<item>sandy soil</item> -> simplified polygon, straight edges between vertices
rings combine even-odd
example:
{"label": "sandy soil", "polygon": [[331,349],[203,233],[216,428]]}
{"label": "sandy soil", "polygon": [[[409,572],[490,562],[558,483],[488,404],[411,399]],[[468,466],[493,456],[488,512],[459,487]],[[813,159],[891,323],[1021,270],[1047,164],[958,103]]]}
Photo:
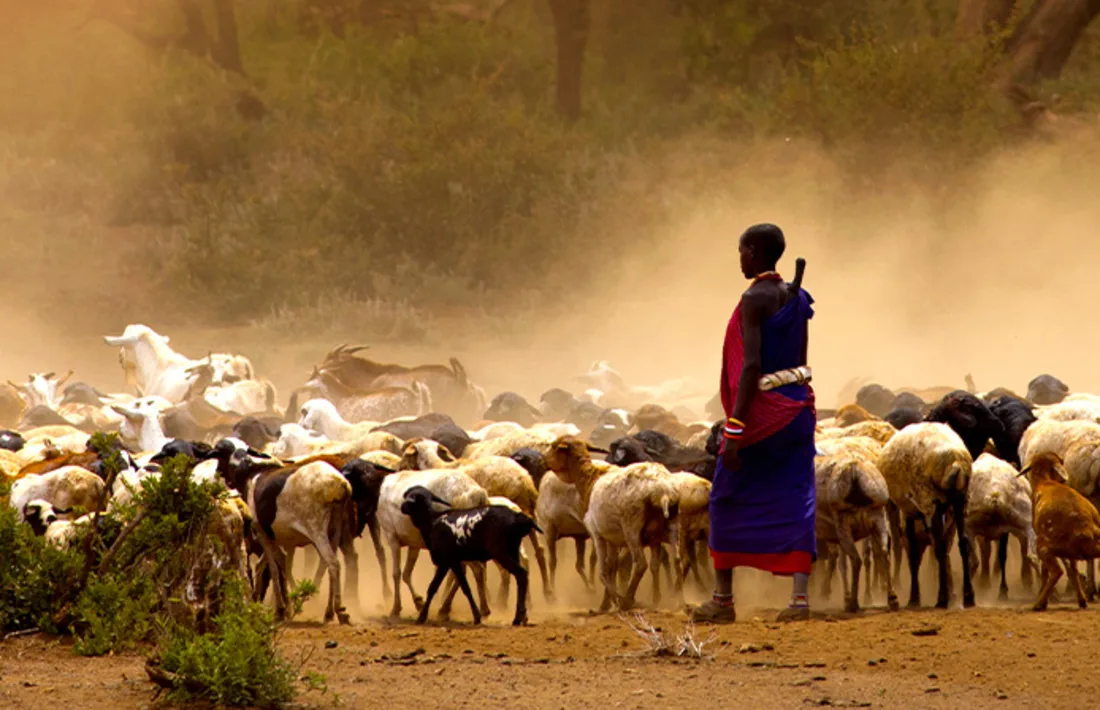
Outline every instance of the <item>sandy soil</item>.
{"label": "sandy soil", "polygon": [[[585,707],[643,708],[655,706],[706,708],[737,703],[740,707],[783,708],[806,706],[938,708],[1077,707],[1100,692],[1091,654],[1082,652],[1100,630],[1100,616],[1090,612],[1056,611],[1041,615],[1008,609],[936,612],[871,612],[858,618],[840,619],[826,615],[803,624],[781,625],[769,622],[775,610],[757,609],[741,613],[745,620],[729,627],[695,629],[697,637],[713,636],[708,660],[659,659],[644,655],[642,641],[617,617],[579,614],[537,618],[532,627],[513,629],[495,619],[478,629],[463,624],[421,627],[377,619],[347,627],[298,624],[286,631],[281,644],[291,658],[308,657],[305,667],[327,675],[329,697],[312,693],[301,698],[303,705],[330,706],[334,692],[345,707],[495,707],[562,708]],[[66,642],[36,635],[0,643],[0,706],[11,708],[139,708],[151,705],[153,693],[138,655],[88,659],[73,656]],[[683,614],[649,613],[649,621],[669,632],[682,629]],[[920,629],[938,629],[934,636],[914,636]]]}

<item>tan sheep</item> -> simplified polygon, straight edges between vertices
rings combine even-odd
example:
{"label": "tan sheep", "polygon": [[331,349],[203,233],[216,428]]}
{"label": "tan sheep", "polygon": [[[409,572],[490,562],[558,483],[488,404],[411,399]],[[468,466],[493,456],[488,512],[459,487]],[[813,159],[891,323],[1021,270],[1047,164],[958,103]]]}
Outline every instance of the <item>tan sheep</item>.
{"label": "tan sheep", "polygon": [[884,448],[878,466],[887,483],[891,501],[897,506],[904,521],[911,578],[909,607],[920,606],[919,566],[928,541],[918,535],[917,522],[921,523],[931,537],[939,569],[939,587],[936,607],[946,608],[949,602],[950,572],[948,553],[951,536],[947,515],[950,510],[958,531],[960,555],[963,562],[963,606],[968,607],[975,605],[969,566],[969,541],[965,534],[964,514],[972,461],[967,449],[961,438],[948,425],[937,423],[919,423],[907,427],[893,436]]}

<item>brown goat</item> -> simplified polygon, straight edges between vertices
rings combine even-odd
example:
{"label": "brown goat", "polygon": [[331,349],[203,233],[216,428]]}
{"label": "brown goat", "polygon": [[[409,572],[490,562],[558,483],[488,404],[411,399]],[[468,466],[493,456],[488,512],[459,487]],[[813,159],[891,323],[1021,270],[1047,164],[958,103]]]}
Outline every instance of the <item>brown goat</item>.
{"label": "brown goat", "polygon": [[1079,607],[1086,608],[1087,602],[1081,579],[1076,568],[1076,560],[1091,560],[1100,557],[1100,513],[1089,500],[1065,483],[1068,477],[1060,457],[1053,453],[1042,453],[1019,475],[1028,475],[1032,486],[1033,524],[1037,537],[1037,553],[1041,564],[1042,586],[1033,608],[1037,611],[1045,610],[1050,596],[1063,573],[1060,560],[1064,560],[1076,593]]}
{"label": "brown goat", "polygon": [[851,404],[840,407],[835,414],[835,426],[840,427],[846,427],[866,421],[871,421],[880,420],[880,418],[872,414],[862,407],[856,404]]}

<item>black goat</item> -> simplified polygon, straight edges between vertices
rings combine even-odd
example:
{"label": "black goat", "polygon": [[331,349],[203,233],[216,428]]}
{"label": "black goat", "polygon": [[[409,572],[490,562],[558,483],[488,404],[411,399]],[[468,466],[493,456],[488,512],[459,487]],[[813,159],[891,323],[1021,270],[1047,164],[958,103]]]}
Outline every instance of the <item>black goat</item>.
{"label": "black goat", "polygon": [[538,451],[534,449],[525,447],[518,450],[509,457],[518,463],[530,474],[537,489],[541,486],[541,481],[548,469],[547,463],[545,457]]}
{"label": "black goat", "polygon": [[894,408],[883,419],[899,431],[909,425],[919,423],[924,420],[924,415],[917,408]]}
{"label": "black goat", "polygon": [[0,431],[0,449],[16,452],[20,451],[25,446],[25,439],[17,432],[9,430]]}
{"label": "black goat", "polygon": [[966,446],[972,458],[976,460],[984,450],[988,441],[1004,434],[1004,427],[1001,422],[990,410],[982,400],[970,393],[958,389],[944,397],[929,413],[925,420],[931,422],[945,423],[958,434]]}
{"label": "black goat", "polygon": [[991,411],[1000,421],[1003,426],[1002,434],[992,437],[999,457],[1019,469],[1021,465],[1019,454],[1019,447],[1023,434],[1037,419],[1033,412],[1032,406],[1027,402],[1016,397],[1004,396],[993,401],[989,406]]}
{"label": "black goat", "polygon": [[706,451],[682,445],[664,434],[650,430],[645,430],[634,435],[618,439],[609,446],[610,452],[606,460],[614,465],[623,466],[649,461],[660,463],[671,472],[690,472],[713,481],[716,457]]}
{"label": "black goat", "polygon": [[457,458],[461,458],[466,449],[474,441],[465,430],[452,423],[444,425],[436,429],[427,437],[437,442],[443,446]]}
{"label": "black goat", "polygon": [[929,409],[928,404],[916,394],[909,392],[901,392],[895,398],[892,404],[891,410],[904,409],[916,410],[923,413]]}
{"label": "black goat", "polygon": [[879,384],[867,384],[859,389],[856,396],[856,404],[877,417],[884,417],[893,408],[896,397],[892,391]]}
{"label": "black goat", "polygon": [[521,625],[527,622],[526,600],[529,575],[520,562],[520,544],[533,530],[542,532],[532,518],[503,506],[488,506],[452,511],[448,503],[421,486],[413,486],[406,491],[400,512],[410,517],[425,542],[436,570],[417,620],[422,625],[427,619],[431,602],[448,572],[453,572],[462,591],[470,604],[475,624],[480,624],[481,615],[466,579],[463,563],[494,561],[515,577],[517,584],[517,605],[513,625]]}

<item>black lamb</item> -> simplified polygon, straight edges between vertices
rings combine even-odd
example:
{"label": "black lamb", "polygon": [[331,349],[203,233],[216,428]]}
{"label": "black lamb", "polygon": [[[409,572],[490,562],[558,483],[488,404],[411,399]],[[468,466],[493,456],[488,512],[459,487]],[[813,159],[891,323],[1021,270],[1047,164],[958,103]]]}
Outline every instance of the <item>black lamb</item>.
{"label": "black lamb", "polygon": [[990,410],[985,403],[973,394],[958,389],[944,397],[926,417],[926,421],[944,423],[950,426],[962,439],[972,458],[976,460],[984,450],[988,441],[1004,434],[1004,427],[999,419]]}
{"label": "black lamb", "polygon": [[529,575],[520,562],[520,543],[534,530],[542,532],[532,518],[503,506],[484,506],[470,509],[450,510],[450,505],[421,486],[413,486],[406,491],[400,512],[410,517],[425,542],[436,570],[417,620],[420,625],[426,621],[432,600],[448,572],[453,572],[462,591],[470,604],[475,624],[480,624],[481,616],[467,581],[462,563],[494,561],[515,577],[517,584],[517,604],[513,625],[522,625],[527,622],[526,600]]}
{"label": "black lamb", "polygon": [[919,410],[911,408],[900,407],[894,409],[885,416],[884,420],[899,431],[909,425],[919,423],[924,420],[924,416]]}
{"label": "black lamb", "polygon": [[999,457],[1019,469],[1021,465],[1019,454],[1019,447],[1023,434],[1037,419],[1030,404],[1020,398],[1011,396],[1004,396],[995,400],[989,405],[992,412],[1000,421],[1004,427],[1001,435],[992,437]]}
{"label": "black lamb", "polygon": [[541,420],[542,416],[541,412],[520,395],[514,392],[503,392],[494,397],[491,401],[488,408],[483,415],[483,419],[490,421],[502,422],[507,421],[514,422],[526,428]]}
{"label": "black lamb", "polygon": [[666,435],[650,430],[644,430],[634,435],[618,439],[612,442],[609,448],[608,462],[618,466],[625,466],[641,462],[652,461],[662,464],[671,472],[687,472],[696,474],[708,480],[713,480],[716,460],[716,456],[705,451],[680,444]]}

